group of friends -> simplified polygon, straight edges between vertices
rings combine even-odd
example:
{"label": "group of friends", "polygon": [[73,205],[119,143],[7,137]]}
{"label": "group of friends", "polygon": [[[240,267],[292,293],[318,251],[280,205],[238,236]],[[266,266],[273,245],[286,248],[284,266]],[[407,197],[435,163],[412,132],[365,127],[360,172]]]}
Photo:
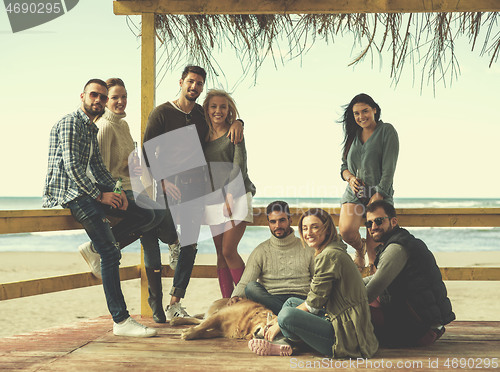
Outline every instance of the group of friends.
{"label": "group of friends", "polygon": [[[164,323],[172,318],[189,316],[181,301],[185,296],[195,260],[201,224],[209,224],[217,254],[217,271],[222,297],[228,298],[228,307],[244,297],[263,304],[278,316],[268,324],[263,338],[249,341],[250,349],[260,355],[289,355],[303,344],[328,357],[372,357],[380,345],[393,346],[430,345],[444,333],[444,326],[455,319],[436,260],[424,243],[399,226],[393,203],[393,180],[399,149],[398,135],[393,126],[380,120],[381,109],[369,95],[359,94],[347,105],[342,120],[345,135],[340,176],[348,183],[342,199],[338,233],[331,215],[319,208],[310,209],[301,216],[297,224],[300,238],[295,236],[288,204],[282,200],[271,203],[265,211],[272,236],[254,249],[245,263],[236,250],[248,223],[253,221],[252,201],[256,188],[249,178],[242,121],[232,97],[223,90],[209,90],[202,106],[196,103],[205,86],[206,72],[200,66],[187,65],[179,79],[180,96],[159,106],[150,113],[140,150],[135,146],[126,120],[127,92],[123,81],[118,78],[89,80],[84,87],[80,107],[57,122],[50,132],[48,167],[43,196],[43,207],[67,207],[75,219],[82,224],[90,239],[78,248],[95,276],[101,279],[108,307],[113,319],[113,331],[116,336],[149,337],[157,335],[155,327],[146,327],[130,317],[120,285],[119,268],[122,249],[139,238],[143,247],[149,294],[148,300],[155,322]],[[175,270],[169,303],[163,310],[162,268],[159,241],[169,245],[171,268]],[[366,238],[361,237],[359,227],[365,218]],[[347,252],[347,244],[355,249],[354,261]],[[120,217],[119,222],[112,226],[107,216]],[[361,271],[368,271],[369,275],[362,279]],[[135,162],[140,151],[142,164]]]}

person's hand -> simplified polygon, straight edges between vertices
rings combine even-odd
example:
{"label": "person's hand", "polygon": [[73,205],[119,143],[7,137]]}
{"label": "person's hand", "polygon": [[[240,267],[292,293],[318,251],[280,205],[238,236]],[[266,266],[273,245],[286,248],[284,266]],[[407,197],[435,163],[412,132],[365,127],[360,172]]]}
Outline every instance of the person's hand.
{"label": "person's hand", "polygon": [[354,194],[357,195],[361,188],[362,184],[361,180],[354,176],[351,176],[349,180],[349,185]]}
{"label": "person's hand", "polygon": [[273,321],[269,324],[272,324],[268,327],[266,327],[266,329],[264,333],[264,338],[269,341],[273,341],[276,336],[281,332],[280,328],[277,322],[273,318]]}
{"label": "person's hand", "polygon": [[238,302],[242,300],[242,298],[237,296],[233,296],[235,297],[230,298],[227,303],[227,306],[229,306],[233,305]]}
{"label": "person's hand", "polygon": [[236,145],[236,144],[240,143],[243,139],[243,126],[241,121],[237,120],[235,120],[232,124],[226,137],[230,138],[231,142]]}
{"label": "person's hand", "polygon": [[142,174],[142,168],[141,166],[137,166],[132,169],[132,175],[136,177],[140,177]]}
{"label": "person's hand", "polygon": [[121,194],[119,194],[112,192],[104,192],[101,194],[101,198],[100,202],[103,204],[111,206],[113,208],[120,208],[122,203],[122,199]]}
{"label": "person's hand", "polygon": [[370,200],[368,204],[374,203],[373,202],[378,200],[382,200],[384,199],[382,195],[379,193],[375,193],[370,199]]}
{"label": "person's hand", "polygon": [[117,194],[121,196],[121,204],[118,208],[118,209],[126,211],[128,207],[128,200],[125,192],[122,190],[121,194]]}
{"label": "person's hand", "polygon": [[175,200],[177,201],[181,199],[181,193],[178,187],[174,184],[165,179],[164,179],[160,182],[162,182],[162,187],[164,192]]}
{"label": "person's hand", "polygon": [[231,217],[232,215],[232,211],[234,203],[234,202],[232,194],[228,193],[227,193],[225,202],[223,208],[223,213],[225,217]]}

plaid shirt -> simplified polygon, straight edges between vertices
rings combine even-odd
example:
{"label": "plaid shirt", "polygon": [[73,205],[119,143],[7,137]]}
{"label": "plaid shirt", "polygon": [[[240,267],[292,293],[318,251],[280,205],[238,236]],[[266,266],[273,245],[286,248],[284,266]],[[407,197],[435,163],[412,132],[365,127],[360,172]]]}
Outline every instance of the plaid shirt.
{"label": "plaid shirt", "polygon": [[115,182],[103,163],[96,136],[98,129],[80,107],[77,111],[67,115],[54,125],[50,133],[48,168],[43,194],[43,207],[52,207],[58,205],[63,205],[86,193],[93,198],[99,197],[100,191],[87,175],[86,170],[89,163],[90,149],[92,142],[92,156],[90,162],[90,170],[98,183],[113,189]]}

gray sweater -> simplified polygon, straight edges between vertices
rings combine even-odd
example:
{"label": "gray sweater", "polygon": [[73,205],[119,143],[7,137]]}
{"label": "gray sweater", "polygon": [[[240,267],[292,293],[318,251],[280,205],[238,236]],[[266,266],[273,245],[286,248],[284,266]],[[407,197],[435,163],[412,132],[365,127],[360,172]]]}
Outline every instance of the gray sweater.
{"label": "gray sweater", "polygon": [[305,296],[308,294],[310,287],[310,281],[314,273],[314,250],[309,247],[303,247],[300,239],[295,236],[293,232],[283,239],[278,239],[273,235],[254,249],[249,257],[243,274],[238,284],[234,290],[231,296],[243,296],[246,285],[252,281],[259,281],[267,290],[271,295],[282,294],[291,294]]}
{"label": "gray sweater", "polygon": [[[360,170],[360,177],[368,187],[370,186],[374,188],[372,194],[377,192],[381,194],[387,202],[393,204],[393,181],[399,150],[399,142],[397,133],[393,126],[380,120],[378,122],[374,132],[367,141],[363,144],[357,134],[348,153],[347,158],[343,157],[341,168],[341,178],[343,172],[347,169],[354,175]],[[360,203],[358,199],[354,194],[348,184],[342,198],[341,203]]]}
{"label": "gray sweater", "polygon": [[235,146],[226,136],[227,132],[225,135],[213,141],[205,143],[204,150],[205,157],[209,165],[210,173],[213,189],[208,191],[215,191],[227,185],[236,179],[240,173],[243,181],[243,185],[241,183],[235,182],[230,185],[227,191],[235,197],[241,196],[251,191],[252,196],[255,195],[256,189],[254,185],[249,178],[247,170],[247,155],[244,140]]}

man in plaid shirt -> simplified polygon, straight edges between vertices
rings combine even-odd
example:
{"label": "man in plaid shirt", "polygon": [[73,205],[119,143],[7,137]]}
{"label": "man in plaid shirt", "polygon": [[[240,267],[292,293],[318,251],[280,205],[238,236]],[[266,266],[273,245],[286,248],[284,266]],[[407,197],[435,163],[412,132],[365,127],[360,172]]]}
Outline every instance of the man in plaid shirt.
{"label": "man in plaid shirt", "polygon": [[[137,214],[127,211],[129,203],[124,192],[120,194],[113,192],[115,182],[103,163],[96,136],[98,129],[93,120],[103,113],[108,97],[108,91],[105,81],[93,79],[87,82],[81,95],[81,107],[76,111],[65,116],[55,124],[50,133],[48,167],[43,196],[43,207],[51,207],[59,205],[70,209],[74,218],[82,224],[91,240],[94,248],[100,256],[102,281],[108,307],[114,321],[113,330],[115,335],[135,337],[152,337],[157,333],[154,329],[143,326],[129,316],[120,284],[119,265],[121,256],[120,247],[122,241],[129,239],[130,232],[135,230],[141,224],[137,220]],[[106,214],[122,217],[123,218],[112,230]],[[96,253],[88,251],[89,256]]]}

